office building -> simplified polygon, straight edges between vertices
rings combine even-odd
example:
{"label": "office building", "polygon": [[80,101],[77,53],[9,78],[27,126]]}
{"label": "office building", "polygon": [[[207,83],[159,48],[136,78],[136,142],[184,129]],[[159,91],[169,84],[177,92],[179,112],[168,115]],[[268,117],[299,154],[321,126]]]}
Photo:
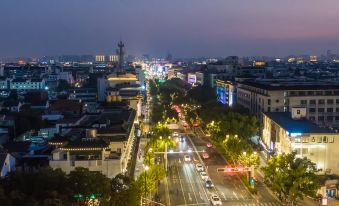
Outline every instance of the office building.
{"label": "office building", "polygon": [[238,104],[248,109],[261,120],[262,116],[262,112],[289,112],[292,107],[302,107],[307,109],[306,116],[307,119],[317,124],[326,126],[339,127],[339,84],[333,83],[314,81],[309,81],[287,80],[282,81],[274,80],[258,80],[256,81],[245,81],[237,83],[237,104]]}

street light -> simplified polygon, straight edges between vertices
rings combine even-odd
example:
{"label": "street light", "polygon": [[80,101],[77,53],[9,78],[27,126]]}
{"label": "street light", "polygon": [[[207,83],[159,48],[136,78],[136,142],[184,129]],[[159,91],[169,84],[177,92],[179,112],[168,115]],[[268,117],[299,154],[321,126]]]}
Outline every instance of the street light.
{"label": "street light", "polygon": [[146,165],[144,168],[145,170],[145,188],[144,195],[146,199],[147,191],[147,171],[149,170],[149,166]]}

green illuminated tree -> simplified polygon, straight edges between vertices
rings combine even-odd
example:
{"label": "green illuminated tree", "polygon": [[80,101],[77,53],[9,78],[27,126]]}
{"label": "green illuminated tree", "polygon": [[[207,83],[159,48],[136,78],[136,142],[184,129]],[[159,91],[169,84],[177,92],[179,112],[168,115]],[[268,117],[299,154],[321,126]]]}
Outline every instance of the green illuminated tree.
{"label": "green illuminated tree", "polygon": [[292,206],[296,205],[297,201],[305,196],[315,196],[317,190],[320,186],[317,180],[316,173],[317,172],[316,165],[306,158],[296,158],[296,153],[294,152],[289,154],[283,154],[272,158],[268,161],[268,165],[262,168],[265,175],[265,180],[269,182],[272,186],[272,189],[277,192],[280,199]]}

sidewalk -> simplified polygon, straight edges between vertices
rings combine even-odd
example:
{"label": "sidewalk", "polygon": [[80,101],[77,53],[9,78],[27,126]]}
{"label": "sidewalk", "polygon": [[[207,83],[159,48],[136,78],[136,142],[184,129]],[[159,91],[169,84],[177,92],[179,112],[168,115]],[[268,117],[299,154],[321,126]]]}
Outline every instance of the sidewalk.
{"label": "sidewalk", "polygon": [[136,164],[134,174],[134,179],[136,180],[144,170],[144,149],[147,143],[147,139],[145,138],[141,138],[140,140],[139,147],[139,151],[137,153]]}

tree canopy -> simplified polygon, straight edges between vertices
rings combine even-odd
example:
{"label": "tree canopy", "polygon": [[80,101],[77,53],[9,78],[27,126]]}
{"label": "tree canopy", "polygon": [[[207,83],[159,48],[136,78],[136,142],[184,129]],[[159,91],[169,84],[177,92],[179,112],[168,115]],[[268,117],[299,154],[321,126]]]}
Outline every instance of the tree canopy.
{"label": "tree canopy", "polygon": [[284,154],[273,157],[269,160],[267,166],[262,168],[265,175],[265,180],[269,182],[272,186],[272,189],[277,192],[280,199],[291,204],[292,206],[295,205],[298,199],[303,199],[304,196],[315,196],[316,191],[320,186],[317,180],[316,174],[317,170],[316,165],[306,158],[297,158],[295,152],[288,154]]}

